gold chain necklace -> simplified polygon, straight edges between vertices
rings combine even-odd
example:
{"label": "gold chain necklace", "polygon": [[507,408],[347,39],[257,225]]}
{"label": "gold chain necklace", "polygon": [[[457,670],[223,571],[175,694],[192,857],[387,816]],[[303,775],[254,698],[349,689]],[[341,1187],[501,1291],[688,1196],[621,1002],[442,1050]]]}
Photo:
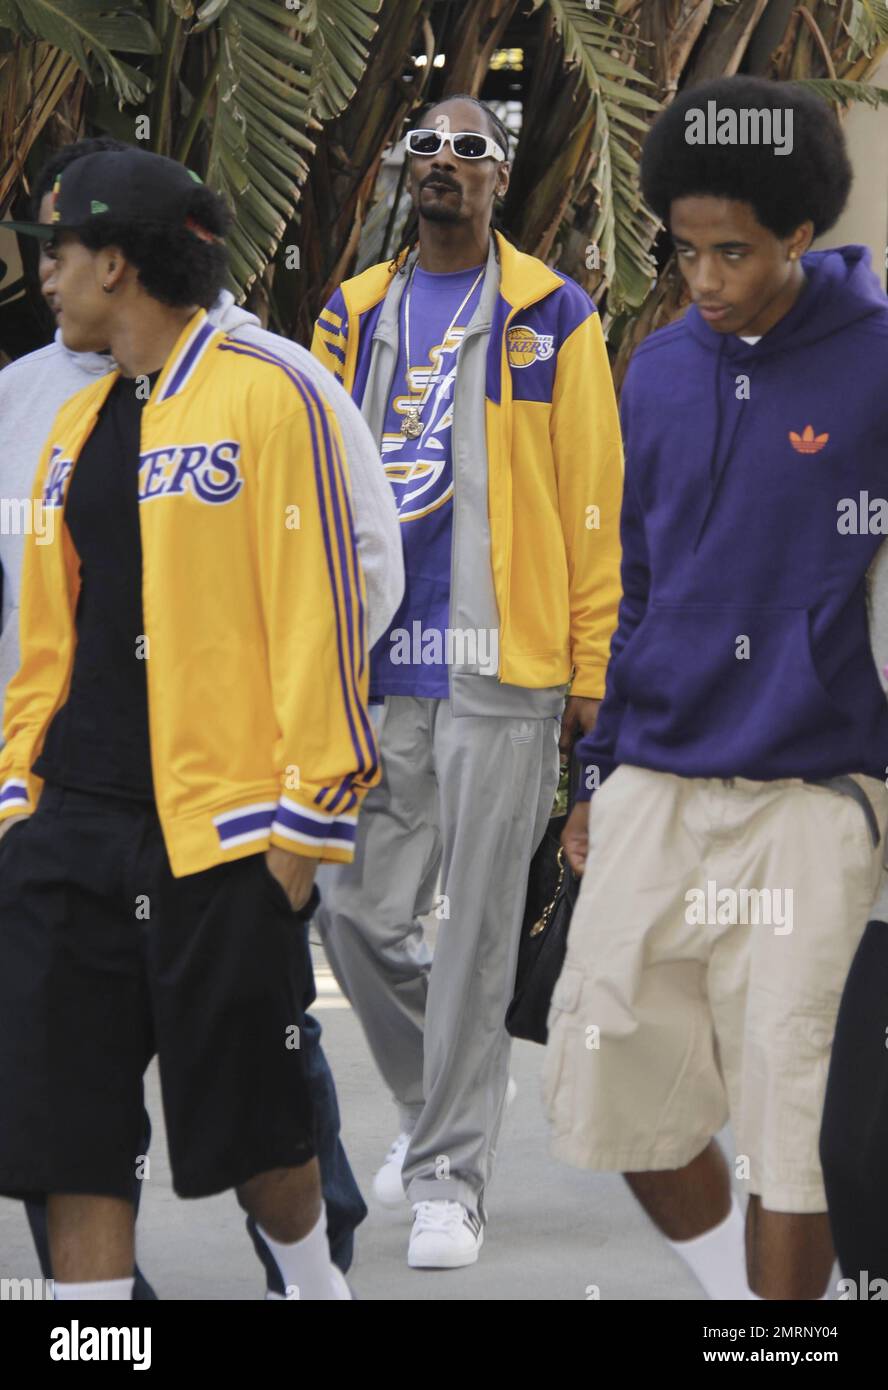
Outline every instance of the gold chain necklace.
{"label": "gold chain necklace", "polygon": [[[411,406],[406,409],[400,428],[400,433],[411,440],[422,435],[423,427],[420,416],[427,402],[433,379],[430,373],[421,401],[418,406]],[[406,375],[408,390],[412,396],[412,383],[410,353],[410,307],[412,288],[417,262],[412,269],[405,305],[405,337]],[[447,342],[460,314],[470,299],[483,275],[486,268],[483,264],[476,278],[454,314],[442,340],[442,348]]]}

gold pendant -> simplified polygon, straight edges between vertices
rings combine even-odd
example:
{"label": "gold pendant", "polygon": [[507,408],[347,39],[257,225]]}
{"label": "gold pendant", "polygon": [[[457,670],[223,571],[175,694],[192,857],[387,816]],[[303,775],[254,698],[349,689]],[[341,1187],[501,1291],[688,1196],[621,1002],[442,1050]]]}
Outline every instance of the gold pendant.
{"label": "gold pendant", "polygon": [[400,431],[405,437],[413,439],[418,437],[423,433],[423,428],[417,408],[410,408],[407,411],[400,427]]}

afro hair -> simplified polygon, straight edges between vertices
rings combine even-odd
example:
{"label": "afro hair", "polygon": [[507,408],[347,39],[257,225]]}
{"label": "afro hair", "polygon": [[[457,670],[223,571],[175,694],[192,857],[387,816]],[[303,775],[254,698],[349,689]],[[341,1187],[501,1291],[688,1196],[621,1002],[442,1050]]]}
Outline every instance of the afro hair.
{"label": "afro hair", "polygon": [[[78,237],[89,250],[96,251],[108,246],[116,246],[137,270],[139,282],[150,296],[171,307],[185,307],[195,304],[207,309],[212,306],[224,285],[228,262],[227,250],[223,240],[205,241],[183,226],[175,227],[159,222],[129,223],[104,219],[78,231]],[[225,201],[203,185],[196,184],[182,212],[216,238],[224,238],[231,220]]]}
{"label": "afro hair", "polygon": [[[737,75],[704,83],[680,93],[654,123],[644,143],[641,162],[641,188],[650,207],[668,225],[672,201],[689,195],[722,197],[751,204],[759,223],[782,238],[810,219],[817,237],[835,224],[846,202],[852,177],[843,134],[830,108],[817,96],[797,84]],[[693,112],[708,113],[712,101],[718,113],[729,110],[739,114],[754,111],[780,112],[784,130],[791,135],[790,149],[779,155],[769,143],[691,143],[688,138]]]}

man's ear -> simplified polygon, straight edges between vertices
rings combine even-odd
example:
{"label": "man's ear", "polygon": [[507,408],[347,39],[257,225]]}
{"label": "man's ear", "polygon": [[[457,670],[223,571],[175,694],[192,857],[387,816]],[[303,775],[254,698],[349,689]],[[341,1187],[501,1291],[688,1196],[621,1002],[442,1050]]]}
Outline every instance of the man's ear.
{"label": "man's ear", "polygon": [[796,260],[808,250],[814,239],[814,225],[811,220],[807,220],[796,229],[788,240],[787,251],[790,259]]}
{"label": "man's ear", "polygon": [[498,198],[503,198],[508,190],[510,179],[510,164],[507,162],[503,162],[498,167],[495,193]]}
{"label": "man's ear", "polygon": [[110,246],[103,249],[99,259],[100,265],[102,284],[108,287],[108,292],[112,292],[120,282],[125,274],[127,262],[119,248]]}

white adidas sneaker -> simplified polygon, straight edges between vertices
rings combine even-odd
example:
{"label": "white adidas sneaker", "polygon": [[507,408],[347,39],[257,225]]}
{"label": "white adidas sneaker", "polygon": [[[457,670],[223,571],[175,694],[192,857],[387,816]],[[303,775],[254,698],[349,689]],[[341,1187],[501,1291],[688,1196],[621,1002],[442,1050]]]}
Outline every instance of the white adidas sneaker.
{"label": "white adidas sneaker", "polygon": [[476,1263],[483,1241],[483,1226],[479,1218],[459,1202],[437,1199],[417,1203],[413,1205],[414,1221],[409,1244],[407,1261],[410,1268],[457,1268]]}
{"label": "white adidas sneaker", "polygon": [[[410,1142],[410,1136],[402,1131],[393,1143],[382,1165],[374,1177],[372,1184],[372,1190],[377,1201],[386,1208],[392,1209],[399,1208],[406,1199],[402,1181],[402,1172],[407,1150]],[[517,1084],[510,1075],[505,1096],[505,1110],[509,1109],[513,1102],[517,1093]]]}
{"label": "white adidas sneaker", "polygon": [[402,1132],[393,1143],[382,1165],[373,1179],[372,1188],[376,1200],[382,1205],[388,1208],[399,1208],[406,1200],[401,1175],[406,1154],[410,1141],[410,1135]]}

